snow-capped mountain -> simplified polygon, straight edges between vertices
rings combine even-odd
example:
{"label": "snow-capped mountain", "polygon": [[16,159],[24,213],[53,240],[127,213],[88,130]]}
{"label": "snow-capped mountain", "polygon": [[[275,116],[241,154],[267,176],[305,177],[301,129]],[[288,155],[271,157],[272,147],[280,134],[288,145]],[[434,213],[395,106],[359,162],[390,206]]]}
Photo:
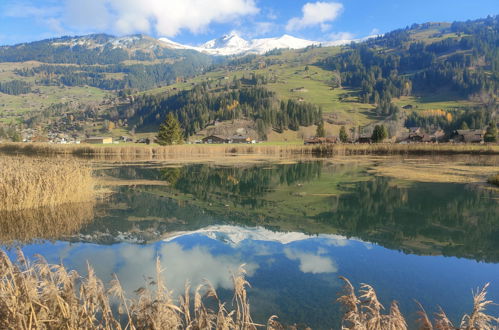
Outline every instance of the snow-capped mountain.
{"label": "snow-capped mountain", "polygon": [[165,236],[163,236],[163,241],[170,242],[178,238],[191,235],[202,235],[212,239],[220,241],[231,246],[237,246],[246,240],[277,242],[283,244],[288,244],[313,238],[319,238],[328,240],[331,245],[342,246],[347,245],[349,240],[355,240],[353,239],[348,239],[342,236],[329,234],[312,235],[296,232],[277,232],[271,231],[262,227],[245,227],[226,225],[213,225],[193,231],[186,231],[172,232]]}
{"label": "snow-capped mountain", "polygon": [[256,54],[263,54],[274,49],[299,49],[314,45],[334,46],[348,43],[352,40],[344,40],[332,42],[325,42],[312,41],[298,38],[288,35],[284,35],[280,37],[272,38],[265,38],[246,40],[241,37],[236,33],[230,33],[219,38],[211,40],[199,46],[190,46],[177,43],[165,38],[158,39],[172,48],[179,49],[190,49],[199,51],[207,54],[227,56],[233,55]]}

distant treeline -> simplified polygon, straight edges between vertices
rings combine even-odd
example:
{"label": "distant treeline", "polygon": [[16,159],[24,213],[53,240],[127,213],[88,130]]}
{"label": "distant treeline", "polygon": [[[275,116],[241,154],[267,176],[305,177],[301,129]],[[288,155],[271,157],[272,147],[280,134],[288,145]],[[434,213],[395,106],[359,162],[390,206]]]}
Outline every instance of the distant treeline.
{"label": "distant treeline", "polygon": [[[279,131],[289,129],[296,130],[301,126],[308,126],[318,123],[322,117],[322,112],[320,108],[310,103],[293,101],[279,101],[274,93],[258,86],[242,87],[238,89],[219,91],[211,90],[208,83],[203,83],[195,86],[192,90],[180,92],[171,96],[157,95],[143,95],[139,97],[126,109],[121,109],[120,113],[133,122],[135,121],[138,128],[146,126],[156,126],[164,120],[169,112],[174,112],[181,123],[187,137],[216,121],[246,118],[255,121],[260,138],[265,138],[265,133],[269,127]],[[232,86],[241,86],[240,80]]]}
{"label": "distant treeline", "polygon": [[[166,63],[152,64],[149,65],[139,64],[128,65],[124,64],[116,64],[101,66],[84,65],[80,66],[56,65],[49,65],[45,64],[33,68],[17,70],[16,74],[26,77],[31,76],[39,76],[37,83],[44,85],[49,85],[82,86],[86,85],[107,90],[118,90],[129,88],[140,90],[145,90],[172,83],[179,77],[189,77],[200,73],[211,64],[210,58],[193,56],[171,64]],[[109,78],[105,75],[113,73],[119,73],[124,75],[123,79]]]}
{"label": "distant treeline", "polygon": [[[78,38],[78,40],[74,37],[64,37],[39,41],[11,46],[6,46],[0,47],[0,62],[12,62],[39,61],[45,63],[57,63],[87,65],[102,65],[117,64],[127,60],[131,60],[148,61],[158,59],[180,59],[193,56],[209,58],[209,56],[190,50],[181,50],[159,47],[153,43],[142,37],[138,37],[137,43],[142,43],[149,47],[141,47],[148,51],[140,50],[140,46],[133,50],[117,47],[111,42],[114,37],[103,34],[98,34]],[[86,41],[97,47],[89,47],[83,44],[79,44],[79,41]],[[76,41],[72,46],[67,44]]]}
{"label": "distant treeline", "polygon": [[486,93],[497,96],[499,84],[499,16],[473,21],[453,23],[450,27],[441,32],[442,37],[446,33],[454,34],[433,43],[428,43],[412,41],[410,31],[429,28],[428,24],[422,25],[415,25],[410,28],[393,31],[383,36],[350,46],[348,50],[337,55],[326,58],[321,63],[325,68],[340,72],[342,85],[361,89],[360,102],[376,104],[379,114],[389,115],[398,109],[390,104],[392,98],[410,94],[414,92],[433,92],[442,87],[447,87],[465,97],[478,93]]}
{"label": "distant treeline", "polygon": [[5,94],[14,95],[26,94],[31,92],[31,85],[21,80],[11,80],[13,81],[1,82],[0,83],[0,92]]}

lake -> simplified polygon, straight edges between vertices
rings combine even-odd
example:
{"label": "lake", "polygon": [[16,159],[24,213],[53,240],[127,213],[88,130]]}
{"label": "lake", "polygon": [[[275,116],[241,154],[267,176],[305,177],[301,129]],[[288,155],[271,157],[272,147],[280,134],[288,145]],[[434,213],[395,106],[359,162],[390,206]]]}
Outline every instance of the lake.
{"label": "lake", "polygon": [[[417,318],[415,299],[424,306],[429,315],[442,306],[450,318],[458,324],[462,314],[471,312],[472,300],[471,291],[491,281],[488,297],[499,303],[499,191],[483,183],[486,174],[497,170],[497,158],[460,158],[418,159],[353,157],[349,159],[282,160],[277,162],[232,162],[232,166],[213,163],[176,164],[156,162],[121,164],[96,164],[95,174],[111,192],[95,204],[63,207],[56,211],[33,211],[0,215],[21,227],[2,227],[1,239],[9,255],[15,256],[13,245],[20,246],[27,256],[41,254],[50,262],[63,264],[84,274],[87,260],[106,283],[115,272],[130,293],[144,285],[144,277],[154,276],[156,256],[160,258],[168,287],[179,294],[188,279],[194,287],[206,279],[216,288],[222,298],[230,302],[232,293],[231,273],[244,264],[251,287],[249,295],[254,321],[264,323],[274,313],[285,324],[307,325],[317,329],[338,328],[341,315],[340,306],[335,302],[343,284],[339,276],[347,277],[358,289],[361,283],[368,283],[375,288],[382,303],[388,308],[392,300],[397,300],[408,321]],[[27,218],[42,219],[39,226],[32,228],[22,223]],[[69,218],[71,225],[56,226],[60,218]],[[496,316],[499,309],[489,309]]]}

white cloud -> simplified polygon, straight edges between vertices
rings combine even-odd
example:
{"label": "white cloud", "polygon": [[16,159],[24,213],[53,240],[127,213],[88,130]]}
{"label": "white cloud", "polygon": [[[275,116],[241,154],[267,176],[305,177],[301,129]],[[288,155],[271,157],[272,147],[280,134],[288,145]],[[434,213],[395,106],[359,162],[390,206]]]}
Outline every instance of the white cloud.
{"label": "white cloud", "polygon": [[334,261],[329,258],[311,253],[309,253],[293,250],[287,247],[284,251],[286,257],[292,260],[298,260],[300,270],[304,273],[311,273],[315,274],[324,273],[336,273],[338,270],[338,268]]}
{"label": "white cloud", "polygon": [[163,36],[172,37],[185,30],[195,33],[205,32],[212,23],[238,22],[238,18],[245,16],[257,14],[259,10],[254,0],[145,0],[138,1],[134,0],[64,0],[57,6],[40,6],[28,4],[17,4],[8,7],[5,16],[43,19],[48,25],[58,30],[62,26],[73,33],[83,33],[107,30],[117,34],[148,33],[154,32]]}
{"label": "white cloud", "polygon": [[[136,32],[149,32],[154,31],[161,35],[171,37],[177,35],[181,30],[186,29],[196,34],[205,31],[210,24],[214,22],[222,23],[231,21],[241,16],[252,15],[258,13],[254,0],[213,0],[209,1],[201,0],[144,0],[140,1],[132,0],[90,0],[93,5],[100,8],[98,18],[108,23],[110,29],[122,34],[128,34]],[[89,21],[91,26],[96,23],[95,10],[81,10],[77,7],[88,7],[87,1],[75,8],[67,6],[69,17],[78,15],[81,22]],[[78,0],[69,0],[68,5],[74,2],[82,2]]]}
{"label": "white cloud", "polygon": [[330,25],[326,22],[331,22],[335,20],[340,14],[343,9],[343,5],[341,3],[331,2],[317,2],[313,3],[307,3],[303,6],[302,11],[303,14],[302,17],[295,17],[289,20],[285,28],[289,31],[299,30],[305,28],[320,25],[322,32],[330,28]]}
{"label": "white cloud", "polygon": [[339,32],[335,33],[331,33],[329,36],[329,40],[334,41],[340,41],[353,40],[355,36],[353,33],[347,32]]}
{"label": "white cloud", "polygon": [[153,246],[125,245],[117,249],[110,247],[102,247],[97,252],[92,247],[79,249],[76,247],[73,253],[70,249],[64,253],[64,258],[71,268],[76,268],[80,272],[85,274],[87,260],[94,268],[98,276],[107,284],[111,279],[111,273],[116,273],[123,287],[129,292],[144,286],[144,278],[155,276],[155,266],[156,256],[159,255],[162,268],[166,270],[162,275],[169,289],[174,291],[176,295],[183,292],[186,279],[190,282],[193,288],[207,280],[216,288],[233,289],[231,273],[237,272],[241,264],[246,264],[245,269],[250,277],[259,268],[255,263],[247,262],[240,256],[223,254],[215,255],[205,246],[196,246],[192,248],[185,248],[176,243],[167,243],[157,248]]}

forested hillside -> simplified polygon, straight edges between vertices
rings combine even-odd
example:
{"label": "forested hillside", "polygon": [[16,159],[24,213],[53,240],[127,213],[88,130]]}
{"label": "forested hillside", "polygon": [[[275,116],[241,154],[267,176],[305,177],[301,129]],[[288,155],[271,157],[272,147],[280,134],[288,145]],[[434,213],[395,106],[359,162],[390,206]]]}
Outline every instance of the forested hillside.
{"label": "forested hillside", "polygon": [[128,119],[130,123],[135,123],[135,127],[139,129],[156,126],[163,121],[168,113],[173,112],[181,122],[186,138],[216,121],[222,121],[238,119],[250,119],[254,121],[260,138],[265,140],[267,130],[271,128],[280,132],[288,129],[297,130],[301,126],[307,126],[316,124],[322,119],[322,109],[312,104],[290,100],[284,101],[277,98],[275,93],[260,85],[252,85],[247,83],[254,80],[246,79],[240,79],[220,90],[219,86],[214,83],[202,83],[187,91],[182,91],[171,96],[154,95],[150,96],[144,95],[135,100],[132,105],[122,112],[124,119]]}
{"label": "forested hillside", "polygon": [[[359,89],[359,101],[375,105],[377,114],[389,116],[401,111],[391,100],[405,96],[438,93],[445,89],[452,91],[463,99],[478,99],[483,114],[470,115],[460,121],[468,120],[470,125],[478,128],[483,126],[497,108],[497,98],[499,86],[499,17],[490,18],[468,22],[457,22],[449,25],[441,23],[416,25],[406,29],[397,30],[380,37],[357,44],[353,44],[345,51],[338,55],[329,57],[319,63],[326,68],[340,73],[342,85]],[[450,124],[445,116],[435,116],[435,125],[446,126]],[[410,119],[411,125],[425,124],[426,119],[412,115]],[[430,38],[418,39],[419,34],[432,31]]]}

